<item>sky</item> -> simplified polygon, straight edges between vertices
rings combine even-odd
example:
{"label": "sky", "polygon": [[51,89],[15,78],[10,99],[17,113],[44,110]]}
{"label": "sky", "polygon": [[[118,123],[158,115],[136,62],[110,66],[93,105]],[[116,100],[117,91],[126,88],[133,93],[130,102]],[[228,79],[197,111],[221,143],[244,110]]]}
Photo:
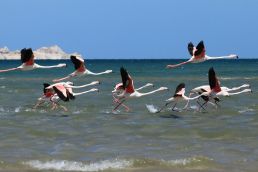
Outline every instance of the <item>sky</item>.
{"label": "sky", "polygon": [[78,52],[88,59],[129,59],[133,58],[142,59],[174,59],[189,58],[187,47],[188,42],[192,41],[196,45],[199,41],[203,40],[205,44],[207,54],[211,56],[216,56],[232,54],[238,54],[240,58],[258,58],[257,50],[258,44],[258,0],[252,0],[144,0],[1,0],[0,21],[0,47],[6,46],[11,50],[19,50],[25,47],[30,47],[36,49],[45,46],[59,45],[66,53]]}

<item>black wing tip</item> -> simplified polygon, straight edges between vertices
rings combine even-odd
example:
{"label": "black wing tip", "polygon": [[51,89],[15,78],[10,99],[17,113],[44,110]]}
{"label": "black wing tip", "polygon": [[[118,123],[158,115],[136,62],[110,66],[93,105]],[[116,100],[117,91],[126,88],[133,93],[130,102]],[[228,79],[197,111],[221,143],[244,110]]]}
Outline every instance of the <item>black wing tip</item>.
{"label": "black wing tip", "polygon": [[188,45],[188,47],[194,47],[194,44],[191,42],[189,42]]}
{"label": "black wing tip", "polygon": [[70,55],[70,59],[76,59],[76,56],[74,55]]}
{"label": "black wing tip", "polygon": [[121,68],[120,66],[120,72],[122,76],[127,76],[128,74],[127,70],[122,66]]}
{"label": "black wing tip", "polygon": [[215,71],[213,67],[212,66],[209,70],[208,75],[210,88],[213,89],[216,85],[216,81],[217,83],[216,79],[216,75]]}
{"label": "black wing tip", "polygon": [[194,44],[191,42],[189,42],[188,45],[188,50],[191,56],[193,56],[193,54]]}
{"label": "black wing tip", "polygon": [[82,62],[80,60],[79,61],[75,55],[71,55],[70,58],[71,60],[74,65],[75,70],[79,69],[81,65]]}
{"label": "black wing tip", "polygon": [[53,88],[54,90],[57,94],[60,99],[64,101],[69,101],[69,97],[67,96],[66,98],[63,94],[63,93],[54,86]]}
{"label": "black wing tip", "polygon": [[174,96],[175,96],[179,95],[177,94],[181,89],[185,88],[185,83],[181,83],[177,85]]}
{"label": "black wing tip", "polygon": [[211,74],[215,73],[215,71],[213,67],[210,67],[209,70],[209,74]]}
{"label": "black wing tip", "polygon": [[50,86],[50,84],[48,83],[43,83],[43,86],[46,87]]}
{"label": "black wing tip", "polygon": [[122,65],[120,68],[121,73],[123,71],[127,71]]}
{"label": "black wing tip", "polygon": [[126,83],[128,79],[128,73],[126,69],[122,66],[121,68],[120,66],[120,72],[122,80],[123,88],[124,90],[126,87]]}
{"label": "black wing tip", "polygon": [[32,49],[30,48],[23,48],[23,50],[22,48],[20,52],[21,56],[21,60],[23,64],[24,63],[28,61],[30,61],[28,60],[32,57],[33,53]]}
{"label": "black wing tip", "polygon": [[185,88],[185,83],[180,83],[178,86],[178,87],[183,88]]}
{"label": "black wing tip", "polygon": [[46,93],[46,88],[51,85],[48,83],[43,83],[44,89],[43,87],[43,92]]}

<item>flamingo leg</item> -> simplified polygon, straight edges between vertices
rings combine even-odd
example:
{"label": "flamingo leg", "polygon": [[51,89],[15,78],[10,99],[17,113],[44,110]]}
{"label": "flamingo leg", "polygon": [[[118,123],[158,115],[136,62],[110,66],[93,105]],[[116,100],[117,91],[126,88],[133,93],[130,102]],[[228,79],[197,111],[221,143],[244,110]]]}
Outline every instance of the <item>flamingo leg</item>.
{"label": "flamingo leg", "polygon": [[154,113],[158,113],[161,112],[166,106],[167,108],[167,104],[168,105],[173,102],[169,102],[167,103],[156,112]]}
{"label": "flamingo leg", "polygon": [[[113,97],[114,100],[112,101],[115,103],[121,103],[117,98],[115,98],[114,94]],[[122,104],[121,105],[126,109],[127,113],[130,109],[129,107],[122,103]]]}
{"label": "flamingo leg", "polygon": [[178,102],[176,102],[173,107],[172,110],[172,111],[176,111],[178,112],[180,111],[173,109],[176,107],[177,103]]}
{"label": "flamingo leg", "polygon": [[120,101],[122,102],[117,101],[119,102],[118,104],[113,110],[114,112],[117,108],[118,109],[119,106],[122,105],[125,100]]}
{"label": "flamingo leg", "polygon": [[206,110],[203,106],[208,102],[205,101],[202,105],[198,100],[197,103],[199,106],[199,112],[201,108],[206,111]]}

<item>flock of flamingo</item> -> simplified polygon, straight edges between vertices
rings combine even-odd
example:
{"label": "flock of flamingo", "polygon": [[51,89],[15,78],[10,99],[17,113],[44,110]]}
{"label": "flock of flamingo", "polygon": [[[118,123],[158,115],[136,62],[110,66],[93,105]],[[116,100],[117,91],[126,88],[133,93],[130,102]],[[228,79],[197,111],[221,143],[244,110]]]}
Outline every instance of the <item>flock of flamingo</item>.
{"label": "flock of flamingo", "polygon": [[[197,100],[199,107],[199,109],[205,109],[205,105],[210,104],[216,108],[221,96],[229,96],[248,92],[252,92],[249,84],[245,84],[238,87],[230,88],[220,86],[220,82],[217,77],[214,69],[212,66],[208,72],[208,78],[209,84],[197,87],[191,90],[189,96],[185,96],[185,84],[181,83],[177,86],[173,96],[165,101],[166,102],[164,106],[151,112],[158,113],[165,109],[168,105],[173,104],[172,109],[176,111],[176,106],[178,102],[186,102],[186,105],[182,109],[188,108],[190,100]],[[51,105],[52,110],[60,108],[67,112],[69,110],[58,102],[61,100],[67,102],[74,99],[76,96],[92,92],[97,92],[98,88],[92,88],[82,92],[73,93],[73,89],[82,88],[99,84],[99,81],[95,81],[85,85],[75,86],[72,82],[68,81],[64,82],[64,80],[67,80],[73,77],[87,75],[99,75],[112,73],[112,70],[107,70],[103,72],[97,73],[92,72],[85,67],[84,59],[80,58],[81,57],[71,55],[70,58],[74,65],[75,71],[64,77],[53,80],[54,84],[44,83],[43,94],[38,100],[34,108],[44,104]],[[129,99],[138,98],[161,91],[168,90],[168,87],[161,87],[152,91],[143,93],[139,91],[146,87],[153,86],[153,84],[149,83],[139,88],[134,88],[134,84],[132,78],[124,67],[120,67],[120,71],[122,82],[117,84],[112,92],[113,100],[115,105],[113,111],[117,111],[122,106],[127,112],[131,109],[124,103]],[[206,55],[205,47],[203,41],[202,41],[195,47],[192,42],[188,43],[188,50],[191,56],[190,60],[177,64],[171,65],[167,65],[167,68],[172,69],[188,63],[199,63],[207,60],[222,59],[235,59],[239,57],[234,54],[228,56],[212,57]],[[28,71],[26,70],[42,69],[59,68],[66,67],[66,64],[59,64],[52,66],[41,66],[34,62],[34,55],[31,48],[25,48],[20,51],[22,65],[15,68],[0,70],[0,73],[17,70]],[[195,98],[190,96],[195,95]],[[200,104],[200,98],[202,101]]]}

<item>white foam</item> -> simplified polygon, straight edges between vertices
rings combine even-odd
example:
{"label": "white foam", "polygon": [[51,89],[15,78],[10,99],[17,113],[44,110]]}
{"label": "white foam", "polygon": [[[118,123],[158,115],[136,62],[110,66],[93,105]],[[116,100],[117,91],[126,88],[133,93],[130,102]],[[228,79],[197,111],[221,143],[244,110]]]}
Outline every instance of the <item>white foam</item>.
{"label": "white foam", "polygon": [[243,113],[250,112],[254,112],[256,110],[247,108],[245,109],[237,111],[242,114]]}
{"label": "white foam", "polygon": [[21,107],[19,106],[20,107],[16,107],[14,111],[16,113],[17,113],[21,111]]}
{"label": "white foam", "polygon": [[191,104],[190,109],[196,110],[199,110],[199,107],[196,105],[192,105]]}
{"label": "white foam", "polygon": [[127,160],[123,160],[116,159],[112,160],[106,160],[98,162],[92,163],[85,163],[72,161],[60,160],[55,160],[43,162],[38,160],[34,160],[22,163],[36,169],[43,170],[50,170],[69,171],[101,171],[109,169],[121,169],[132,166],[133,164],[133,162]]}
{"label": "white foam", "polygon": [[173,166],[184,166],[194,163],[199,163],[203,161],[213,161],[213,159],[205,157],[189,157],[191,158],[186,158],[180,159],[165,161],[164,159],[163,162],[167,163]]}
{"label": "white foam", "polygon": [[157,113],[159,111],[158,108],[153,105],[150,105],[146,104],[146,107],[150,113]]}
{"label": "white foam", "polygon": [[72,114],[79,114],[83,111],[80,110],[79,110],[72,112]]}
{"label": "white foam", "polygon": [[220,77],[221,80],[233,80],[242,79],[240,77]]}

